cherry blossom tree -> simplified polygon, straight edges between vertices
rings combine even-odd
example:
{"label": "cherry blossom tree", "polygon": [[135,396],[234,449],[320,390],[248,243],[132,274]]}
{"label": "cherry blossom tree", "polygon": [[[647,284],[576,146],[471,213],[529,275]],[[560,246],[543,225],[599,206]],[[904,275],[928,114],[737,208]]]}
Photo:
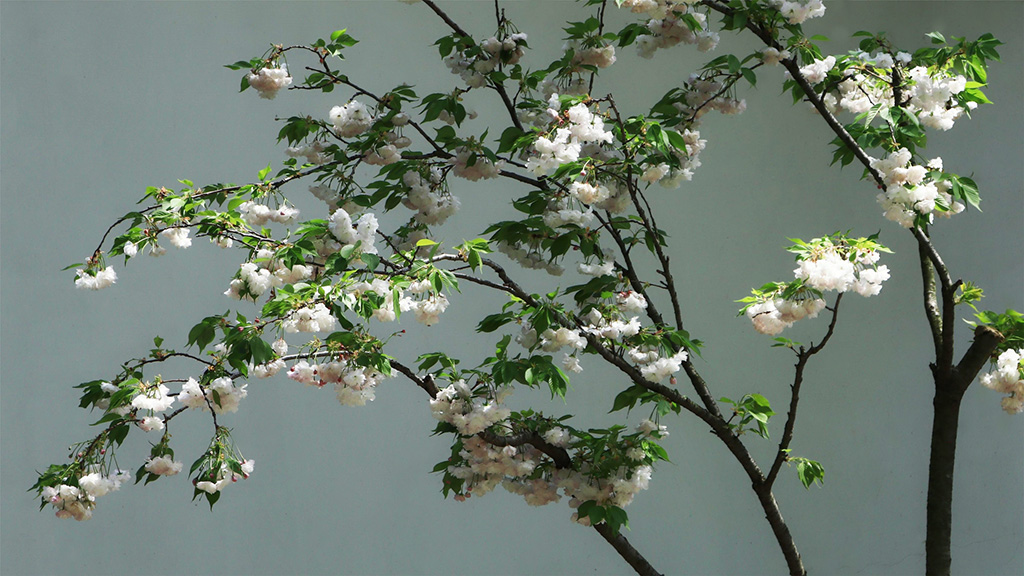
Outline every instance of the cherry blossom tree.
{"label": "cherry blossom tree", "polygon": [[[961,398],[974,380],[1002,394],[1002,409],[1016,415],[1024,409],[1024,317],[977,308],[983,289],[955,275],[933,242],[964,211],[980,208],[978,183],[924,154],[928,134],[949,131],[984,104],[989,62],[999,59],[995,37],[949,38],[934,32],[925,46],[896,47],[883,33],[857,32],[859,50],[829,56],[803,27],[826,12],[821,0],[581,1],[579,19],[565,23],[565,46],[552,62],[530,61],[530,35],[516,27],[513,11],[494,3],[494,30],[463,29],[457,12],[427,0],[411,8],[441,20],[449,32],[434,43],[445,68],[457,78],[447,90],[425,93],[412,84],[349,76],[342,62],[359,32],[340,29],[308,44],[273,44],[265,53],[226,65],[240,75],[243,96],[295,98],[295,114],[279,120],[285,160],[265,166],[250,183],[151,186],[136,208],[112,222],[85,263],[74,265],[76,287],[95,291],[116,285],[116,265],[191,247],[200,238],[240,255],[223,292],[237,307],[198,319],[182,349],[155,338],[153,348],[106,377],[81,383],[80,406],[99,412],[98,433],[72,447],[69,460],[42,471],[33,489],[59,518],[89,519],[99,498],[129,482],[148,483],[187,472],[194,496],[212,505],[255,472],[255,458],[243,455],[226,423],[263,378],[287,379],[314,388],[330,388],[343,406],[364,406],[390,378],[418,386],[436,422],[433,434],[450,439],[450,455],[435,466],[443,494],[461,502],[501,487],[535,506],[567,501],[571,520],[594,530],[640,575],[660,572],[627,537],[628,506],[672,457],[662,445],[674,418],[694,417],[721,442],[745,474],[791,574],[807,572],[774,490],[785,472],[809,488],[825,480],[819,457],[794,451],[797,415],[808,366],[825,354],[841,322],[840,305],[849,291],[867,299],[877,296],[891,275],[881,237],[909,231],[918,246],[924,308],[933,343],[934,419],[928,480],[927,573],[949,574],[956,439]],[[814,238],[789,240],[795,264],[738,301],[746,323],[796,360],[787,398],[768,398],[754,388],[736,398],[722,397],[699,363],[705,344],[690,325],[668,246],[681,234],[661,199],[696,177],[707,141],[701,125],[709,114],[739,115],[747,106],[743,90],[780,79],[795,104],[811,106],[832,140],[834,165],[855,167],[876,191],[880,234],[826,231]],[[681,84],[634,110],[600,87],[624,49],[652,59],[681,44],[706,52],[727,50],[727,31],[758,39],[757,51],[715,56]],[[439,334],[447,313],[469,290],[489,295],[492,308],[477,312],[476,336],[490,342],[487,356],[466,356],[456,337],[435,339],[414,358],[393,353],[393,343],[417,323]],[[572,382],[599,371],[611,371],[622,385],[604,404],[619,419],[614,425],[588,423],[586,415],[522,405],[512,391],[544,390],[572,407]],[[500,218],[482,223],[476,239],[452,239],[444,234],[447,220],[473,217],[460,211],[462,182],[505,181],[511,201]],[[208,448],[198,455],[175,454],[169,430],[180,424],[213,426]],[[336,94],[338,104],[327,110],[302,110],[302,95],[311,92]],[[477,119],[470,101],[480,97],[499,101],[502,116]],[[291,198],[309,192],[324,205],[308,219]],[[795,324],[818,326],[807,344],[780,335]],[[955,325],[964,314],[974,323],[973,339],[957,346]],[[627,24],[611,26],[616,8],[636,15]],[[141,435],[151,441],[147,457],[127,437]],[[192,367],[167,378],[159,371],[169,364]],[[771,442],[770,457],[758,459],[756,442]]]}

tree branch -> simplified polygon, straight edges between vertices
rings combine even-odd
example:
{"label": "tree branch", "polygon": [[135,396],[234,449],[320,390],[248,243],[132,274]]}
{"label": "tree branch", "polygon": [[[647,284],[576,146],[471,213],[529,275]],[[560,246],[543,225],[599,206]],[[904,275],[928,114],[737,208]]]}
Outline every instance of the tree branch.
{"label": "tree branch", "polygon": [[795,371],[794,381],[791,387],[791,399],[783,434],[780,440],[778,449],[775,459],[765,480],[764,485],[771,487],[776,479],[784,463],[788,457],[788,451],[794,433],[800,390],[803,380],[804,370],[811,356],[821,351],[832,337],[837,322],[839,305],[843,294],[839,293],[832,309],[832,318],[825,335],[819,344],[813,345],[805,351],[802,347],[798,353],[798,360]]}

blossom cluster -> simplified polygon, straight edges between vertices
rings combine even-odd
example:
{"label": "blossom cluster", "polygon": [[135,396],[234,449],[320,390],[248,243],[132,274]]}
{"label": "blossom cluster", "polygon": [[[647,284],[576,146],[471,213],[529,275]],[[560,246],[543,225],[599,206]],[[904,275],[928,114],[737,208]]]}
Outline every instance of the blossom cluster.
{"label": "blossom cluster", "polygon": [[76,276],[75,284],[76,288],[94,290],[102,289],[110,286],[116,282],[117,278],[116,272],[111,265],[101,270],[97,270],[91,269],[87,270],[79,269],[76,272]]}
{"label": "blossom cluster", "polygon": [[901,148],[883,159],[871,159],[871,166],[881,173],[886,189],[876,197],[883,209],[885,218],[908,228],[912,227],[918,215],[926,216],[930,222],[935,214],[948,217],[963,211],[966,207],[961,202],[954,200],[949,191],[951,184],[946,181],[927,179],[929,170],[942,171],[942,158],[933,159],[927,166],[913,165],[912,154],[905,148]]}
{"label": "blossom cluster", "polygon": [[308,163],[319,165],[325,163],[328,158],[324,152],[326,145],[322,142],[318,141],[314,141],[306,144],[288,147],[284,153],[291,158],[305,157]]}
{"label": "blossom cluster", "polygon": [[561,164],[578,161],[583,143],[612,143],[613,135],[605,129],[603,119],[598,115],[593,114],[585,103],[578,103],[569,108],[563,116],[561,112],[561,103],[556,93],[549,99],[547,113],[559,124],[554,133],[554,137],[539,136],[532,146],[536,155],[530,157],[526,167],[537,175],[542,175],[559,167]]}
{"label": "blossom cluster", "polygon": [[370,367],[359,366],[342,358],[331,362],[320,364],[310,363],[305,360],[300,361],[290,368],[287,375],[291,379],[304,384],[316,386],[321,388],[329,384],[334,384],[336,395],[341,404],[349,406],[361,406],[375,399],[375,387],[385,378],[384,374]]}
{"label": "blossom cluster", "polygon": [[329,117],[336,135],[343,138],[354,137],[367,131],[373,123],[373,116],[369,109],[363,104],[355,99],[341,106],[335,106],[330,110]]}
{"label": "blossom cluster", "polygon": [[344,246],[353,245],[357,247],[355,254],[377,254],[377,249],[374,244],[379,224],[375,215],[367,212],[353,220],[348,211],[343,207],[333,211],[329,220],[329,229],[335,239],[340,243],[334,251],[340,250]]}
{"label": "blossom cluster", "polygon": [[438,392],[435,398],[430,400],[430,408],[435,419],[452,424],[463,435],[475,435],[508,418],[511,413],[509,409],[501,407],[501,398],[487,399],[474,396],[470,387],[464,380],[458,380]]}
{"label": "blossom cluster", "polygon": [[[462,493],[455,498],[461,501],[472,495],[483,496],[500,484],[509,492],[519,495],[531,506],[540,506],[561,500],[562,493],[570,499],[569,506],[574,510],[587,501],[594,501],[597,505],[625,507],[630,504],[637,493],[648,488],[653,468],[644,462],[646,455],[635,439],[623,443],[632,447],[626,450],[620,466],[610,472],[597,473],[593,463],[586,463],[578,470],[567,468],[538,470],[544,463],[544,454],[532,445],[498,447],[490,444],[478,436],[463,437],[459,465],[449,467],[449,473],[463,481]],[[559,448],[571,448],[572,434],[557,425],[549,429],[542,435],[545,442]],[[645,420],[638,429],[640,437],[667,436],[664,428]],[[589,526],[589,518],[573,513],[572,520]]]}
{"label": "blossom cluster", "polygon": [[481,42],[478,50],[468,50],[454,52],[444,59],[444,63],[452,74],[459,75],[469,88],[479,88],[485,85],[487,80],[486,75],[498,68],[499,64],[517,64],[524,54],[524,47],[526,47],[527,34],[517,32],[500,39],[496,37],[490,37]]}
{"label": "blossom cluster", "polygon": [[[678,167],[671,167],[668,163],[649,164],[639,178],[641,182],[653,183],[657,181],[663,188],[674,189],[679,187],[683,181],[691,181],[695,170],[702,165],[698,155],[704,150],[707,141],[700,138],[700,131],[685,129],[682,134],[685,144],[685,150],[674,150],[673,154],[679,163]],[[716,102],[736,102],[736,100],[718,98],[708,102],[709,106],[703,107],[697,112],[698,116],[711,109],[718,109]],[[745,108],[745,102],[741,101],[742,108]]]}
{"label": "blossom cluster", "polygon": [[1024,349],[1008,349],[1000,354],[996,362],[996,369],[979,377],[982,385],[997,392],[1009,395],[1002,399],[1001,403],[1003,410],[1010,414],[1019,414],[1024,412]]}
{"label": "blossom cluster", "polygon": [[183,385],[176,399],[184,406],[190,408],[208,409],[212,406],[214,412],[219,414],[237,412],[240,401],[247,396],[247,383],[237,387],[230,377],[220,377],[211,381],[205,387],[193,378],[189,378]]}
{"label": "blossom cluster", "polygon": [[250,298],[255,301],[267,291],[272,288],[278,288],[286,284],[293,284],[311,278],[313,274],[313,268],[302,264],[297,264],[290,268],[286,266],[279,260],[274,258],[274,251],[262,248],[256,251],[256,261],[243,263],[235,277],[230,283],[229,288],[224,294],[235,299]]}
{"label": "blossom cluster", "polygon": [[123,483],[128,482],[131,478],[131,473],[119,471],[109,475],[104,475],[98,471],[94,470],[78,478],[78,486],[62,484],[55,486],[47,486],[42,488],[41,497],[56,509],[56,517],[64,519],[73,518],[78,521],[83,521],[91,518],[96,499],[120,488]]}
{"label": "blossom cluster", "polygon": [[211,494],[219,492],[228,485],[241,479],[246,479],[250,476],[254,469],[255,460],[250,459],[239,462],[241,474],[234,472],[227,463],[223,463],[214,471],[208,471],[201,475],[206,480],[197,480],[194,484],[196,489]]}
{"label": "blossom cluster", "polygon": [[769,0],[769,3],[778,10],[783,17],[786,18],[789,24],[800,24],[809,19],[823,16],[826,10],[822,0]]}
{"label": "blossom cluster", "polygon": [[706,52],[713,50],[717,45],[720,39],[719,34],[707,28],[706,17],[702,12],[689,12],[689,18],[699,26],[695,32],[691,27],[689,23],[680,16],[687,12],[685,5],[677,5],[672,15],[661,18],[651,19],[647,24],[647,28],[650,33],[640,36],[637,40],[638,54],[644,58],[652,58],[657,50],[671,47],[681,43],[691,45],[696,44],[699,51]]}
{"label": "blossom cluster", "polygon": [[476,182],[481,179],[492,179],[498,177],[504,164],[503,161],[494,162],[484,154],[474,151],[467,147],[461,147],[456,150],[456,154],[450,161],[453,166],[452,175]]}
{"label": "blossom cluster", "polygon": [[261,98],[270,99],[274,99],[278,91],[292,84],[292,79],[287,70],[287,65],[283,63],[278,68],[268,67],[264,67],[254,73],[252,72],[247,75],[246,79],[249,85],[258,91]]}
{"label": "blossom cluster", "polygon": [[753,295],[740,301],[747,304],[742,310],[751,321],[756,331],[763,334],[775,335],[803,318],[815,318],[826,305],[821,292],[833,290],[842,293],[851,290],[865,297],[877,295],[890,275],[887,265],[877,265],[881,251],[889,251],[871,238],[850,239],[840,235],[807,241],[799,241],[788,250],[797,254],[798,267],[794,271],[795,283],[771,283],[752,291]]}
{"label": "blossom cluster", "polygon": [[299,210],[291,206],[283,205],[273,209],[268,206],[251,201],[247,201],[239,205],[237,209],[242,219],[251,226],[263,226],[270,222],[274,222],[282,224],[291,224],[296,220],[299,214]]}
{"label": "blossom cluster", "polygon": [[408,195],[402,201],[403,205],[417,212],[414,217],[418,223],[429,225],[440,225],[457,212],[460,206],[459,198],[447,192],[441,193],[436,192],[442,182],[442,173],[435,167],[431,167],[429,177],[425,178],[417,171],[406,172],[403,176],[403,182],[409,189]]}

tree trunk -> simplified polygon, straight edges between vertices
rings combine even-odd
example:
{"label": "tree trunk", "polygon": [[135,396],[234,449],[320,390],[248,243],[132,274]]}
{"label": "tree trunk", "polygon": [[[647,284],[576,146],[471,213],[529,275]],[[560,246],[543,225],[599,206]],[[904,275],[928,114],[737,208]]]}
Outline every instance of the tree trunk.
{"label": "tree trunk", "polygon": [[926,574],[930,576],[944,576],[950,574],[951,560],[951,538],[953,483],[959,411],[962,394],[950,389],[955,387],[937,378],[932,432],[927,503],[926,554]]}

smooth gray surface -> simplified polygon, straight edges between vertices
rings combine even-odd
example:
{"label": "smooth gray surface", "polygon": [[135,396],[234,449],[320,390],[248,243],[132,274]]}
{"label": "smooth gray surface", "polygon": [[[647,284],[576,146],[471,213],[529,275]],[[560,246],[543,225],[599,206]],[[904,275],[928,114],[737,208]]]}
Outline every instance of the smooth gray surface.
{"label": "smooth gray surface", "polygon": [[[429,45],[448,30],[423,7],[387,2],[157,2],[5,2],[0,3],[0,113],[2,117],[2,303],[0,572],[6,574],[275,574],[626,573],[627,567],[593,531],[570,524],[564,501],[537,510],[501,491],[462,504],[441,500],[439,478],[428,473],[449,447],[427,433],[434,426],[421,391],[397,378],[381,386],[374,404],[358,409],[336,405],[331,392],[305,389],[284,378],[253,382],[239,413],[225,418],[246,455],[258,461],[253,477],[228,489],[213,513],[189,500],[192,490],[184,474],[146,487],[130,486],[100,499],[94,518],[85,524],[53,519],[26,491],[35,470],[66,457],[64,447],[87,436],[93,416],[77,409],[76,382],[111,376],[121,360],[144,353],[155,333],[180,347],[194,321],[235,304],[221,295],[241,257],[198,242],[190,250],[118,265],[118,285],[98,293],[77,292],[63,266],[87,258],[108,223],[131,207],[148,185],[248,181],[268,162],[284,159],[273,116],[306,113],[323,116],[348,95],[281,94],[272,102],[236,92],[240,75],[220,65],[260,54],[270,42],[302,43],[344,27],[363,42],[350,51],[345,73],[377,91],[410,81],[424,94],[454,84]],[[911,235],[881,217],[871,185],[858,181],[859,170],[828,169],[827,131],[819,119],[778,94],[781,72],[765,71],[741,117],[710,117],[700,131],[710,141],[694,183],[653,196],[670,232],[690,332],[709,343],[700,367],[718,397],[761,391],[780,408],[786,400],[792,360],[735,316],[734,302],[755,285],[791,275],[785,237],[816,237],[842,228],[866,235],[881,230],[893,276],[877,299],[848,298],[836,339],[809,370],[793,452],[825,463],[826,485],[806,492],[788,470],[775,492],[810,571],[821,574],[922,573],[925,485],[930,422],[929,343],[920,302],[916,251]],[[849,50],[853,31],[884,29],[900,46],[917,47],[928,30],[973,37],[990,31],[1007,43],[991,75],[991,106],[933,138],[928,152],[956,172],[974,175],[982,189],[984,209],[936,226],[936,241],[954,273],[985,287],[988,307],[1023,309],[1022,93],[1024,5],[1016,2],[828,2],[828,14],[805,28],[831,37],[831,52]],[[695,418],[669,420],[671,458],[631,507],[631,540],[664,573],[783,573],[786,567],[741,469]],[[963,574],[1009,574],[1023,571],[1024,419],[1000,412],[999,395],[976,386],[969,391],[962,410],[954,514],[954,571]],[[596,92],[615,91],[624,108],[639,110],[710,57],[679,46],[647,62],[627,48]],[[440,342],[458,342],[466,363],[475,364],[488,347],[471,332],[473,312],[488,301],[467,290],[432,330],[412,329],[394,351],[405,359]],[[516,394],[553,412],[575,411],[579,427],[613,422],[604,414],[619,384],[591,359],[564,406],[536,394]],[[561,23],[577,9],[570,2],[509,2],[508,14],[529,36],[537,66],[558,49]],[[475,236],[485,218],[498,217],[516,192],[509,183],[459,183],[464,209],[449,227],[453,241]],[[206,444],[209,420],[194,414],[172,423],[178,458],[189,463]],[[461,24],[481,36],[494,30],[490,2],[447,3]],[[148,451],[139,432],[122,449],[122,467],[134,470]],[[750,41],[725,32],[716,54],[749,50]],[[817,339],[825,327],[821,322],[793,329],[794,339]],[[308,218],[318,205],[299,187],[293,191]],[[468,101],[484,117],[496,108],[481,94]],[[764,463],[771,445],[749,440]]]}

